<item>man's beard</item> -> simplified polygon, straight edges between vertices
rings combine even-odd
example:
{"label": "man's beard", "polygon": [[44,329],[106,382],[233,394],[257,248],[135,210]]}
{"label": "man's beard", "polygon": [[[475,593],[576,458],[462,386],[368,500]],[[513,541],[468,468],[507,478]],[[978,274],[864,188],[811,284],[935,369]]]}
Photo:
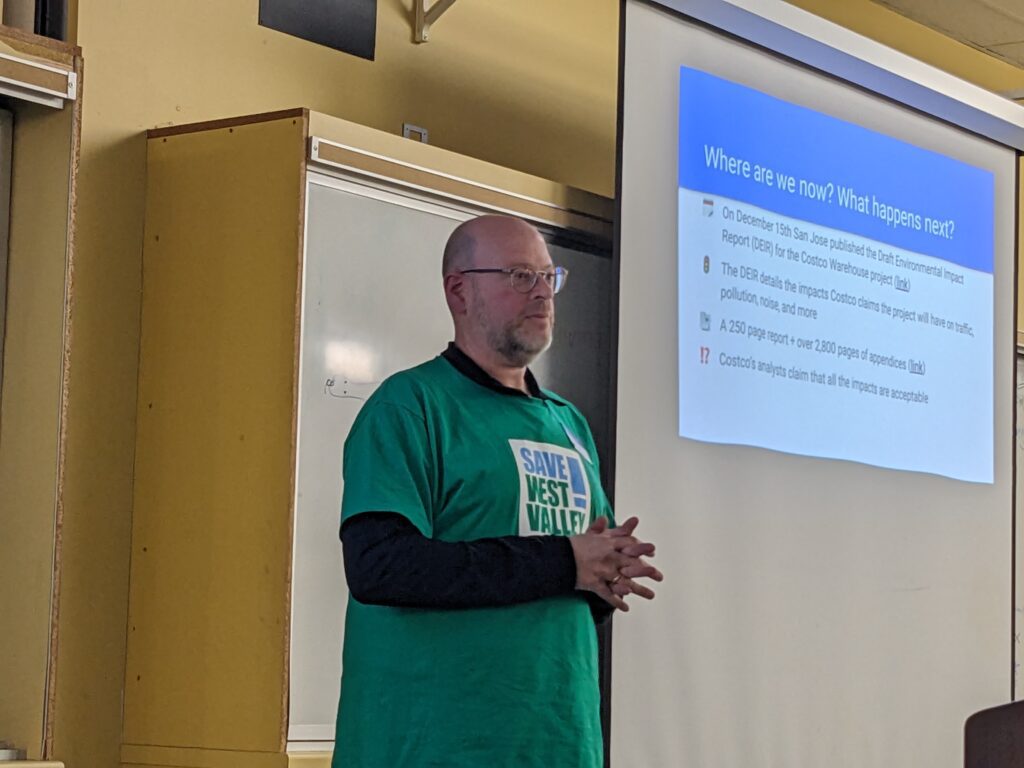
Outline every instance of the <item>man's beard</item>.
{"label": "man's beard", "polygon": [[[511,321],[500,327],[494,327],[487,320],[483,307],[477,304],[474,308],[478,323],[484,329],[489,346],[512,366],[525,367],[550,347],[553,333],[531,337],[521,327],[526,318],[517,321]],[[551,316],[551,330],[553,331],[554,320]]]}
{"label": "man's beard", "polygon": [[543,338],[528,339],[520,327],[513,323],[509,323],[500,329],[488,329],[488,340],[492,348],[503,357],[512,365],[518,367],[525,367],[550,347],[552,339],[550,334]]}

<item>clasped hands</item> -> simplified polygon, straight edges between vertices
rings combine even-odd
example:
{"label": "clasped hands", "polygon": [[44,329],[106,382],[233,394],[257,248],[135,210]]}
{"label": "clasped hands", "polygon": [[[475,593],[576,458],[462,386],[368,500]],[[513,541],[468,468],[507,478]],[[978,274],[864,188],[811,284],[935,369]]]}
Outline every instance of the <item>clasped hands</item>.
{"label": "clasped hands", "polygon": [[600,517],[584,533],[572,536],[571,541],[577,569],[576,589],[594,592],[612,606],[626,612],[629,608],[624,598],[630,594],[635,594],[646,599],[653,599],[656,594],[635,579],[648,578],[659,582],[663,580],[663,573],[642,558],[655,555],[655,544],[640,541],[632,535],[638,523],[638,518],[631,517],[618,527],[608,528],[608,518]]}

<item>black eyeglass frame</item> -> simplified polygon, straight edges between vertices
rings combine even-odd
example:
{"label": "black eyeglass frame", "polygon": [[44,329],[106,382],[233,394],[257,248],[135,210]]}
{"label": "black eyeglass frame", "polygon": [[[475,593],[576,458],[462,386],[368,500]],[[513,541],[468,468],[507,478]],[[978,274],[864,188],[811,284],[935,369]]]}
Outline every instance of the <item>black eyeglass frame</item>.
{"label": "black eyeglass frame", "polygon": [[[535,270],[525,267],[491,268],[479,268],[460,270],[458,274],[481,274],[497,273],[509,275],[510,284],[514,291],[525,294],[533,290],[542,275],[554,295],[563,290],[567,281],[569,269],[556,265],[551,271]],[[516,287],[515,277],[516,273],[532,275],[532,280],[528,286],[522,289]]]}

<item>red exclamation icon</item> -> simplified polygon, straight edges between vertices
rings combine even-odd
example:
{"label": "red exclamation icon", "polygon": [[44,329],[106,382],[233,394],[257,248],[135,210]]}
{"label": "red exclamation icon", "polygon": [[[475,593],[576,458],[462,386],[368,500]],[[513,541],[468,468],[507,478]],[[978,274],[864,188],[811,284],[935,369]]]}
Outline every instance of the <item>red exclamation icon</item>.
{"label": "red exclamation icon", "polygon": [[702,365],[707,364],[709,360],[710,354],[710,348],[706,346],[700,346],[700,361]]}

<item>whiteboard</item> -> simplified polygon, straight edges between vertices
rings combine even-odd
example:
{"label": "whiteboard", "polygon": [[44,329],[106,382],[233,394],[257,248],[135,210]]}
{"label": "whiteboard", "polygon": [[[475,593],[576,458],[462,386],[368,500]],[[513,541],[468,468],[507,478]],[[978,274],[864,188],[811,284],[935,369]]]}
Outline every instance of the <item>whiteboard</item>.
{"label": "whiteboard", "polygon": [[[441,255],[448,236],[459,223],[479,213],[455,202],[448,205],[312,172],[307,178],[301,331],[290,659],[288,749],[332,747],[340,686],[342,637],[347,596],[339,539],[342,445],[361,406],[385,377],[438,355],[454,336],[441,281]],[[593,246],[560,241],[548,244],[554,262],[568,267],[571,279],[558,299],[553,349],[533,367],[540,383],[574,401],[591,422],[600,454],[607,455],[611,325],[611,258],[592,254]]]}

